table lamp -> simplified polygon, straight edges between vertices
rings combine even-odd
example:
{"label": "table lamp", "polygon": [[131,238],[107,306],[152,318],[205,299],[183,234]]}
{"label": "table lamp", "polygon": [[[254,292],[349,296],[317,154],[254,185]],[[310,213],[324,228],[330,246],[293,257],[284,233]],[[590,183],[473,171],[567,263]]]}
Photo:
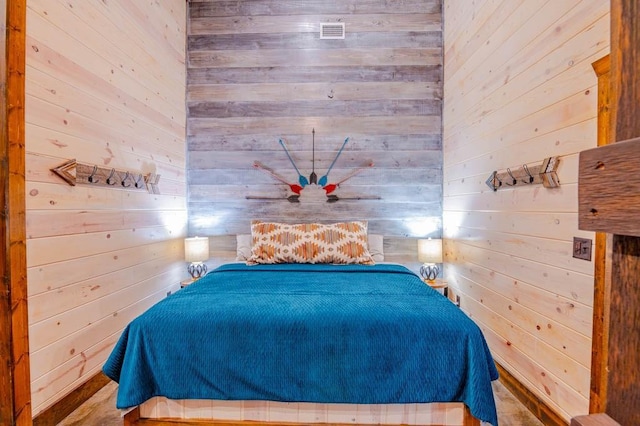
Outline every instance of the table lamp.
{"label": "table lamp", "polygon": [[430,239],[418,239],[418,260],[423,263],[420,269],[420,274],[424,280],[431,282],[435,280],[439,273],[439,267],[436,265],[443,262],[442,239]]}
{"label": "table lamp", "polygon": [[209,259],[209,239],[206,237],[192,237],[190,238],[185,238],[185,260],[190,263],[188,267],[188,271],[193,279],[197,279],[206,274],[207,270],[207,266],[203,262]]}

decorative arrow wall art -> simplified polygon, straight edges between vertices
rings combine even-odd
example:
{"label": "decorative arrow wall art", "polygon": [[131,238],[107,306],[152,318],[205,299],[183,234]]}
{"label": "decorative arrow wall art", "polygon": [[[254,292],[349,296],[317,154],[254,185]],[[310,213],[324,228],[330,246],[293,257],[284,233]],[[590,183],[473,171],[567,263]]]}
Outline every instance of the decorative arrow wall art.
{"label": "decorative arrow wall art", "polygon": [[111,188],[116,188],[129,190],[146,191],[155,194],[159,194],[158,184],[161,176],[154,173],[149,173],[145,175],[141,173],[112,168],[103,167],[77,162],[76,159],[72,159],[50,170],[72,186],[79,185],[88,185]]}
{"label": "decorative arrow wall art", "polygon": [[[293,203],[300,202],[300,197],[304,189],[308,187],[312,187],[320,189],[324,191],[327,202],[332,203],[341,200],[355,200],[372,199],[376,200],[382,197],[375,196],[340,197],[334,193],[342,184],[359,173],[368,168],[373,167],[374,163],[370,161],[355,169],[340,179],[332,183],[329,183],[329,174],[349,140],[348,136],[344,141],[325,174],[318,179],[315,170],[315,129],[312,129],[312,171],[308,178],[301,173],[291,155],[284,141],[280,138],[279,142],[296,172],[298,176],[298,183],[290,183],[282,176],[263,164],[259,161],[255,161],[253,165],[256,169],[260,170],[268,174],[273,178],[288,186],[292,194],[287,196],[285,199]],[[252,196],[246,196],[247,199],[280,199],[282,198]]]}

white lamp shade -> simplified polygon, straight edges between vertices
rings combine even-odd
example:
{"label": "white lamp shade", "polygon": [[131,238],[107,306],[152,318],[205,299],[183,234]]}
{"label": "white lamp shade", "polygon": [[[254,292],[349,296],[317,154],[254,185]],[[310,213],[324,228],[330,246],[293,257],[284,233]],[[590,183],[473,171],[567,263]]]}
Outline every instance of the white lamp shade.
{"label": "white lamp shade", "polygon": [[189,238],[185,238],[185,258],[186,262],[203,262],[209,259],[209,239],[206,237],[193,237]]}
{"label": "white lamp shade", "polygon": [[443,259],[442,240],[440,239],[422,239],[418,240],[418,261],[425,263],[442,263]]}

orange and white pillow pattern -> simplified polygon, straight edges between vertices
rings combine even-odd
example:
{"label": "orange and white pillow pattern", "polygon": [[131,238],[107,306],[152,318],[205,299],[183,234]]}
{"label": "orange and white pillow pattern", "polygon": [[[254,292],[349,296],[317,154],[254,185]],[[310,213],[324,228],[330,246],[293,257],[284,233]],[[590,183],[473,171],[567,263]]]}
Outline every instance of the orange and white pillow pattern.
{"label": "orange and white pillow pattern", "polygon": [[269,222],[253,221],[251,226],[252,242],[251,257],[247,260],[247,264],[308,263],[359,264],[371,264],[375,263],[367,247],[367,221],[360,221],[325,224],[312,223],[308,224],[289,224]]}

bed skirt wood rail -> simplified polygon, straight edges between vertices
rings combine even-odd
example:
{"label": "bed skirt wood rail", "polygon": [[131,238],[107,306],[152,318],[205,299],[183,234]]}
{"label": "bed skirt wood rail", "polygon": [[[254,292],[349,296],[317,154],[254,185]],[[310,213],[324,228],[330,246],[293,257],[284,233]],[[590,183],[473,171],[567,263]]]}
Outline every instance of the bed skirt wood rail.
{"label": "bed skirt wood rail", "polygon": [[[374,421],[361,422],[356,413],[350,417],[351,421],[335,422],[317,421],[313,420],[301,422],[293,420],[289,421],[282,418],[275,420],[234,420],[198,418],[154,417],[146,417],[141,413],[155,408],[143,408],[137,407],[129,412],[124,417],[124,426],[187,426],[191,425],[240,426],[267,425],[301,426],[306,425],[339,426],[361,426],[387,424],[401,424],[443,426],[480,426],[481,422],[471,414],[467,406],[461,403],[438,403],[436,404],[420,404],[422,407],[432,405],[437,407],[433,413],[429,412],[422,415],[417,415],[414,420],[407,422],[405,418],[397,422],[389,423],[379,418]],[[164,403],[165,399],[161,398],[160,404]],[[442,408],[446,405],[451,408]]]}

